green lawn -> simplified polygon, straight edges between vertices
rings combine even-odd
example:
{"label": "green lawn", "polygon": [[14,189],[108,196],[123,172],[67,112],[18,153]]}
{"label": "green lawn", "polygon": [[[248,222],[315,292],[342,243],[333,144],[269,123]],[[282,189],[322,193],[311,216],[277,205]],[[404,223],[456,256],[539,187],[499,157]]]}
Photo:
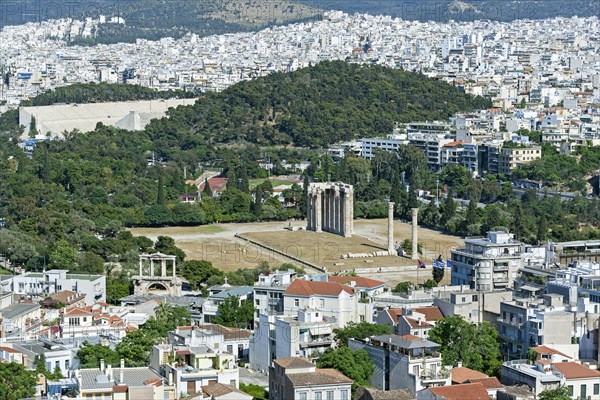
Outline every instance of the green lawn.
{"label": "green lawn", "polygon": [[[275,187],[287,185],[292,185],[293,183],[297,183],[297,182],[289,180],[271,180],[271,183],[273,187]],[[268,179],[253,179],[249,181],[249,188],[253,188],[257,186],[267,180]]]}

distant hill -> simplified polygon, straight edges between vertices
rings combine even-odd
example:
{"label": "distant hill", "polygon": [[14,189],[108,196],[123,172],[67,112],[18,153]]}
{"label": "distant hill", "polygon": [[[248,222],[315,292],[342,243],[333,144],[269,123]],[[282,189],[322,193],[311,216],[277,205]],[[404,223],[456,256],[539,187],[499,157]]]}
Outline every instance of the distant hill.
{"label": "distant hill", "polygon": [[299,3],[328,10],[338,10],[350,13],[364,13],[376,15],[388,15],[409,20],[445,22],[449,20],[464,21],[471,21],[479,19],[486,19],[507,22],[519,19],[541,19],[561,16],[566,17],[578,16],[583,17],[600,16],[600,5],[597,0],[466,0],[462,1],[458,0],[356,0],[352,1],[344,0],[329,0],[325,2],[321,0],[295,0]]}
{"label": "distant hill", "polygon": [[0,27],[55,18],[71,18],[81,20],[88,18],[98,19],[99,15],[103,15],[109,20],[114,17],[124,18],[126,24],[108,23],[99,25],[91,37],[74,36],[70,38],[73,44],[92,45],[100,43],[107,44],[121,42],[133,42],[137,39],[146,39],[155,40],[165,37],[179,38],[189,32],[204,36],[261,29],[269,26],[320,18],[320,12],[316,9],[287,0],[180,0],[96,0],[69,3],[66,7],[63,1],[53,0],[44,1],[42,8],[38,0],[22,0],[18,2],[9,2],[2,7],[6,14],[0,20]]}
{"label": "distant hill", "polygon": [[[290,73],[278,73],[250,81],[241,82],[219,93],[207,93],[205,99],[198,102],[193,106],[179,107],[171,112],[169,119],[155,120],[146,128],[154,138],[186,131],[210,143],[254,143],[262,145],[281,144],[292,144],[296,146],[321,147],[343,140],[389,134],[397,121],[403,122],[447,119],[456,112],[491,107],[490,101],[481,97],[474,97],[460,92],[454,87],[444,82],[432,80],[420,74],[377,66],[364,66],[335,61],[322,63]],[[190,139],[182,135],[179,141]]]}

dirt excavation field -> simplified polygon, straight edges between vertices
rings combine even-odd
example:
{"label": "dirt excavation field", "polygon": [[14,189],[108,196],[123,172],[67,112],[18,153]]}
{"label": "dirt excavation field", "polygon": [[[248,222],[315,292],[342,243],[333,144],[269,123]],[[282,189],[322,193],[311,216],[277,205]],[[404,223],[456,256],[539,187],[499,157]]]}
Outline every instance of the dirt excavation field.
{"label": "dirt excavation field", "polygon": [[[431,260],[441,254],[444,258],[449,257],[451,248],[461,247],[464,243],[461,238],[419,227],[419,242],[424,245],[424,254],[420,257],[427,265],[427,269],[417,270],[415,261],[408,258],[391,256],[354,259],[342,259],[341,255],[347,253],[366,253],[385,249],[387,238],[387,219],[353,221],[355,234],[350,239],[328,233],[317,233],[303,230],[291,231],[283,228],[287,226],[304,227],[305,221],[285,222],[272,222],[241,224],[218,224],[196,227],[138,228],[130,229],[134,235],[144,235],[154,240],[161,235],[172,237],[178,246],[185,251],[189,259],[204,259],[212,262],[214,266],[225,271],[231,271],[240,268],[252,268],[264,260],[276,266],[284,262],[290,262],[296,265],[300,264],[285,256],[235,237],[236,234],[268,246],[283,253],[326,268],[330,272],[368,268],[373,270],[360,274],[385,281],[392,286],[398,282],[407,280],[423,282],[431,277]],[[394,240],[399,242],[410,237],[412,225],[398,221],[394,221]],[[395,266],[415,266],[414,269],[398,272],[379,272],[379,268]]]}

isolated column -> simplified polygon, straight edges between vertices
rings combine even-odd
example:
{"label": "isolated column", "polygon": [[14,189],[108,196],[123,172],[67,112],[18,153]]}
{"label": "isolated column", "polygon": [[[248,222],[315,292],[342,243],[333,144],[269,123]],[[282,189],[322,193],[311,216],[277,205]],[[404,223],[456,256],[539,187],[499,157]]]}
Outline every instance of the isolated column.
{"label": "isolated column", "polygon": [[394,208],[394,203],[392,202],[388,202],[388,253],[391,255],[395,255],[394,240],[393,224]]}
{"label": "isolated column", "polygon": [[412,258],[413,260],[418,259],[418,213],[419,209],[417,208],[412,208]]}

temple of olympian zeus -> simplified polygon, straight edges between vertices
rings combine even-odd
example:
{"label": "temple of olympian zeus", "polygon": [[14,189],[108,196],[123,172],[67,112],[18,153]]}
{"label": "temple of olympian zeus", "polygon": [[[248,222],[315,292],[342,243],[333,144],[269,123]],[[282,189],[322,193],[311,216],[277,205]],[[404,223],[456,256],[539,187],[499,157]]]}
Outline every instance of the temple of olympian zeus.
{"label": "temple of olympian zeus", "polygon": [[353,186],[339,182],[325,182],[323,183],[311,183],[308,188],[307,211],[307,230],[318,232],[324,231],[340,235],[346,237],[351,237],[353,230],[353,201],[354,193]]}
{"label": "temple of olympian zeus", "polygon": [[[353,232],[353,186],[339,182],[325,182],[323,183],[311,183],[308,188],[307,209],[307,230],[318,232],[330,232],[350,238]],[[370,253],[370,256],[398,255],[397,244],[394,240],[394,230],[393,226],[394,216],[394,202],[388,202],[388,225],[387,250]],[[413,259],[418,259],[418,208],[412,208],[412,250],[409,256]],[[369,256],[368,254],[358,253],[350,253],[344,256],[349,258]]]}
{"label": "temple of olympian zeus", "polygon": [[[165,294],[171,296],[181,296],[182,292],[182,282],[176,275],[176,256],[159,253],[148,254],[144,253],[139,256],[139,275],[132,277],[134,284],[134,295],[146,295],[152,292],[159,294]],[[167,275],[167,263],[172,263],[172,276]],[[155,274],[158,270],[160,266],[160,274]]]}

